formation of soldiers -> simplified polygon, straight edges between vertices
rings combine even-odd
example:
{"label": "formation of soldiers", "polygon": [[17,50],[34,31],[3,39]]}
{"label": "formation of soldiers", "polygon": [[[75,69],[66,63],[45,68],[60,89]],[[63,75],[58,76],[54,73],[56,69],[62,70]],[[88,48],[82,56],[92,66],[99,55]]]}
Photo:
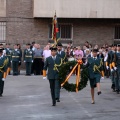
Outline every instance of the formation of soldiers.
{"label": "formation of soldiers", "polygon": [[106,67],[109,71],[110,69],[110,77],[112,82],[112,86],[111,87],[113,90],[114,93],[115,91],[118,95],[120,91],[120,45],[112,45],[108,47],[110,48],[110,49],[108,53],[108,57],[106,63]]}
{"label": "formation of soldiers", "polygon": [[[15,44],[13,49],[10,48],[10,44],[6,44],[6,48],[3,48],[3,44],[0,44],[0,48],[4,49],[3,50],[3,56],[6,56],[8,59],[8,67],[7,72],[10,76],[11,72],[11,67],[13,71],[13,76],[16,76],[20,74],[20,69],[22,58],[22,49],[21,51],[20,46],[19,44]],[[30,44],[26,44],[26,47],[23,54],[23,59],[25,63],[26,67],[26,75],[31,75],[31,68],[33,61],[33,51],[34,50],[30,49]]]}

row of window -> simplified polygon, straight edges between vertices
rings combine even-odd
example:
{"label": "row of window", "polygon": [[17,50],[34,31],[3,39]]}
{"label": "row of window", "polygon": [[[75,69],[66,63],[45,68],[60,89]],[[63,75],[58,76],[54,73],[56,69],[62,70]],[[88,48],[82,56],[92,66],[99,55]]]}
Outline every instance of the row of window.
{"label": "row of window", "polygon": [[[73,28],[72,24],[59,24],[58,27],[59,29],[60,39],[65,40],[72,40],[73,38]],[[6,22],[0,22],[0,41],[5,41],[6,39]],[[120,39],[120,25],[116,25],[118,26],[115,26],[114,35],[114,39]],[[49,25],[49,39],[52,39],[52,25]]]}

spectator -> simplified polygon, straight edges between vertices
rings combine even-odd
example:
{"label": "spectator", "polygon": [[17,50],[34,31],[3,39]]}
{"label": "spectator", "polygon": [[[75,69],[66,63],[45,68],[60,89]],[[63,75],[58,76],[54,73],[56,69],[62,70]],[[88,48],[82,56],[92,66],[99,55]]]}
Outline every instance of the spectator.
{"label": "spectator", "polygon": [[35,75],[42,75],[43,65],[44,67],[43,62],[43,51],[40,47],[40,44],[36,44],[35,46],[37,46],[37,49],[34,50],[34,65],[35,69],[34,67]]}
{"label": "spectator", "polygon": [[75,52],[75,57],[76,59],[80,59],[81,58],[82,59],[84,55],[82,49],[81,51],[81,47],[80,46],[76,47],[78,48]]}

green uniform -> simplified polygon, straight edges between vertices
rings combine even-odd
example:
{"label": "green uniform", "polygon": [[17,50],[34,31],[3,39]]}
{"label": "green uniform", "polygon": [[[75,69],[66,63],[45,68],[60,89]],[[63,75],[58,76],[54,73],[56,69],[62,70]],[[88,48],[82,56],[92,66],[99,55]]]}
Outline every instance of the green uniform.
{"label": "green uniform", "polygon": [[12,49],[8,48],[4,49],[6,50],[6,55],[9,60],[8,65],[8,67],[12,68],[11,67],[11,59]]}
{"label": "green uniform", "polygon": [[[57,85],[57,89],[56,88],[55,83],[59,80],[58,71],[58,70],[54,68],[55,64],[58,65],[62,64],[62,59],[60,57],[56,56],[55,61],[51,55],[50,57],[46,58],[46,59],[43,70],[47,70],[48,67],[47,79],[48,77],[50,85],[52,100],[53,104],[56,104],[56,102],[55,98],[58,97],[59,100],[60,96],[60,84],[59,86],[59,90]],[[55,94],[56,92],[55,91],[57,90],[57,97]]]}
{"label": "green uniform", "polygon": [[90,83],[91,88],[92,88],[96,87],[96,83],[99,83],[100,81],[101,75],[101,71],[103,71],[103,66],[102,59],[101,58],[97,58],[95,59],[91,57],[92,58],[88,58],[88,65],[87,63],[89,75]]}
{"label": "green uniform", "polygon": [[66,53],[63,51],[58,51],[57,53],[57,57],[58,55],[61,59],[62,57],[63,62],[67,62]]}
{"label": "green uniform", "polygon": [[118,94],[120,90],[120,52],[116,52],[114,55],[113,63],[114,61],[116,68],[117,66],[117,70],[115,72],[115,88]]}
{"label": "green uniform", "polygon": [[20,53],[20,60],[19,65],[21,65],[22,57],[22,50],[20,49],[18,49]]}
{"label": "green uniform", "polygon": [[13,75],[18,75],[19,74],[18,71],[18,66],[20,62],[20,57],[21,55],[19,50],[17,48],[15,51],[15,48],[12,52],[12,65],[13,71]]}
{"label": "green uniform", "polygon": [[26,75],[30,75],[31,73],[31,68],[33,60],[33,51],[30,49],[25,49],[24,52],[24,61],[26,64]]}
{"label": "green uniform", "polygon": [[[108,53],[108,57],[106,62],[107,62],[109,66],[111,65],[114,58],[114,56],[115,52],[113,51],[109,51]],[[111,87],[114,91],[115,87],[115,71],[111,71],[113,72],[110,71],[111,76],[111,79],[112,85]]]}
{"label": "green uniform", "polygon": [[9,62],[5,60],[7,60],[5,56],[1,56],[0,59],[0,96],[2,96],[4,87],[4,81],[2,80],[4,73],[5,71],[6,73],[7,67],[7,62]]}

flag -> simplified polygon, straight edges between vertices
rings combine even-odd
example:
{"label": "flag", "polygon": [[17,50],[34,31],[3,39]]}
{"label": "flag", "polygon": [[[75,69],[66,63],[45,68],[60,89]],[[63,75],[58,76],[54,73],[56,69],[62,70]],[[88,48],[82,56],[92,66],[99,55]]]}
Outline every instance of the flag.
{"label": "flag", "polygon": [[58,25],[56,13],[55,14],[53,18],[52,27],[52,40],[54,40],[54,41],[55,46],[60,38]]}

